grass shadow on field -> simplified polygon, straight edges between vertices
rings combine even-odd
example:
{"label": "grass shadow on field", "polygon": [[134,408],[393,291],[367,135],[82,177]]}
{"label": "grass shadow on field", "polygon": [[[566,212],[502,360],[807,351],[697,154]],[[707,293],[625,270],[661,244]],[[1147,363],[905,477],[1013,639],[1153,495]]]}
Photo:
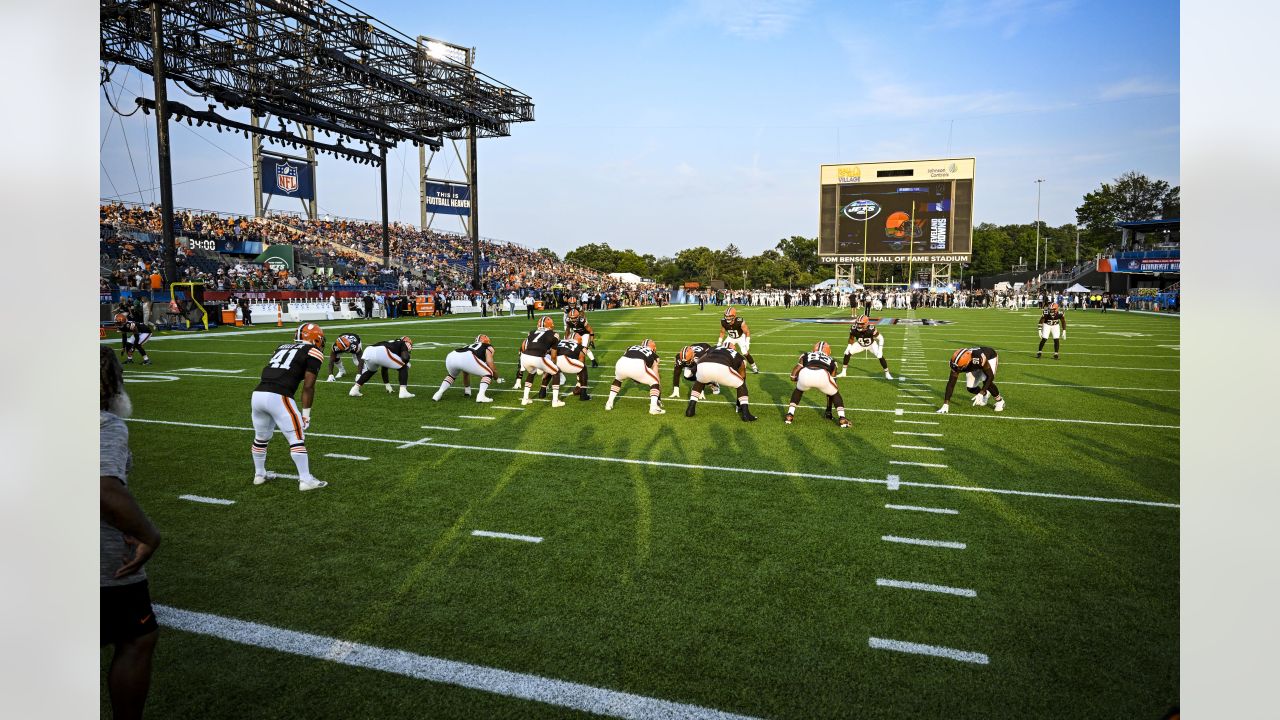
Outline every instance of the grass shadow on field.
{"label": "grass shadow on field", "polygon": [[[1084,383],[1077,384],[1070,384],[1070,389],[1089,395],[1108,402],[1119,401],[1160,413],[1170,413],[1177,417],[1180,408],[1176,405],[1166,405],[1130,395],[1131,393],[1101,390]],[[1056,385],[1063,384],[1059,379],[1037,374],[1028,374],[1021,376],[1027,380],[1037,380],[1050,385]],[[1177,398],[1178,394],[1174,392],[1173,397]]]}

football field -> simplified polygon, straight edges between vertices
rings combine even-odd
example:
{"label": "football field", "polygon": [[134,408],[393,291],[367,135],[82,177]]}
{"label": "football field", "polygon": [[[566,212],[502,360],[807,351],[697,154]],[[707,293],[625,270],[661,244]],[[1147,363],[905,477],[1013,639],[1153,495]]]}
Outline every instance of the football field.
{"label": "football field", "polygon": [[[294,329],[271,326],[158,336],[146,345],[155,363],[124,366],[133,404],[131,489],[165,537],[147,570],[162,629],[148,710],[154,717],[707,718],[1157,718],[1178,701],[1179,321],[1176,317],[1071,311],[1061,360],[1035,359],[1037,310],[930,309],[877,312],[893,382],[864,352],[839,382],[853,428],[841,429],[822,415],[825,397],[810,391],[792,426],[783,425],[796,356],[824,339],[841,355],[847,341],[849,308],[737,308],[749,325],[760,374],[746,375],[755,423],[741,423],[726,393],[708,396],[693,419],[683,416],[690,385],[669,400],[672,355],[685,343],[716,341],[721,308],[694,305],[589,313],[601,367],[591,372],[592,400],[553,409],[546,399],[523,408],[512,384],[515,350],[533,323],[524,317],[322,322],[330,344],[342,331],[358,332],[367,344],[408,334],[414,340],[410,400],[387,394],[375,378],[358,398],[348,397],[351,377],[318,384],[308,443],[312,472],[330,486],[302,494],[288,476],[254,487],[249,399],[263,365]],[[433,403],[447,353],[483,332],[492,338],[505,384],[492,385],[493,404],[476,404],[455,388]],[[996,347],[1005,412],[973,406],[960,381],[948,415],[938,415],[952,351],[975,344]],[[657,342],[666,415],[649,416],[647,390],[630,382],[612,411],[603,410],[615,359],[646,337]],[[296,472],[278,433],[268,450],[268,468],[286,475]]]}

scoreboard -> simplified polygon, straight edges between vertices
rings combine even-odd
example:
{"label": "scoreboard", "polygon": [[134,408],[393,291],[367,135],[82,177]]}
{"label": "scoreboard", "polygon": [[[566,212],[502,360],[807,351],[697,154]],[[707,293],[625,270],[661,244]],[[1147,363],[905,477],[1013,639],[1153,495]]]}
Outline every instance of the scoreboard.
{"label": "scoreboard", "polygon": [[820,217],[818,253],[821,261],[827,263],[856,263],[969,262],[972,249],[972,203],[975,158],[954,158],[950,159],[827,165],[820,166]]}

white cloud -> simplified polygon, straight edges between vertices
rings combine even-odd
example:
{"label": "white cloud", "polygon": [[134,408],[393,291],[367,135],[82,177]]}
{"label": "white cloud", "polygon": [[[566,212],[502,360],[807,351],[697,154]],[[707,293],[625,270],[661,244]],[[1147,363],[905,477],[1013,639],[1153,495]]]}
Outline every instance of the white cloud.
{"label": "white cloud", "polygon": [[936,27],[945,28],[980,27],[997,27],[1004,38],[1013,37],[1027,24],[1055,17],[1075,6],[1075,0],[1055,0],[1051,2],[1038,2],[1034,0],[947,0],[939,7],[936,17]]}
{"label": "white cloud", "polygon": [[1100,100],[1113,100],[1173,93],[1179,90],[1177,85],[1147,77],[1133,77],[1104,86],[1099,93]]}
{"label": "white cloud", "polygon": [[694,0],[679,13],[697,22],[710,24],[719,28],[727,34],[746,39],[764,39],[785,33],[809,5],[809,0]]}

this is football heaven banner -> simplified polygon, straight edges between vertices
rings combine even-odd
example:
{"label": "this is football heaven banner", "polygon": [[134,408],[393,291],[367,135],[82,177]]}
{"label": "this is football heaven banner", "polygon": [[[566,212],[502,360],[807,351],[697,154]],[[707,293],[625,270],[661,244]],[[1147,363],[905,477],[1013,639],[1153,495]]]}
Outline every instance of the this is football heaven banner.
{"label": "this is football heaven banner", "polygon": [[426,208],[428,212],[441,214],[470,215],[471,203],[468,186],[464,184],[427,181],[425,185]]}
{"label": "this is football heaven banner", "polygon": [[311,166],[304,162],[299,162],[271,156],[263,156],[261,160],[261,173],[262,193],[280,195],[310,200],[314,198],[314,186]]}

